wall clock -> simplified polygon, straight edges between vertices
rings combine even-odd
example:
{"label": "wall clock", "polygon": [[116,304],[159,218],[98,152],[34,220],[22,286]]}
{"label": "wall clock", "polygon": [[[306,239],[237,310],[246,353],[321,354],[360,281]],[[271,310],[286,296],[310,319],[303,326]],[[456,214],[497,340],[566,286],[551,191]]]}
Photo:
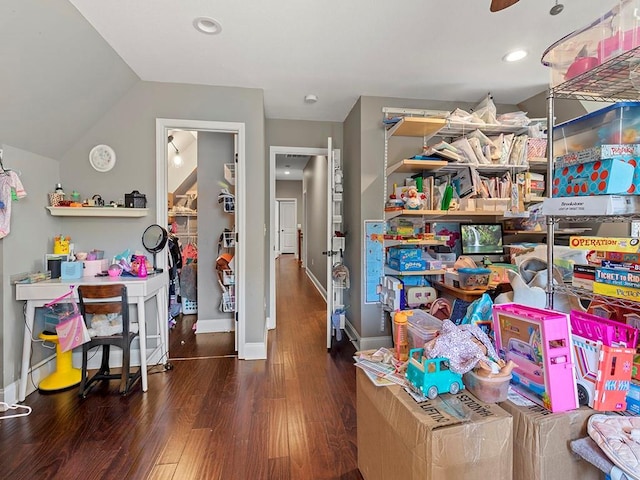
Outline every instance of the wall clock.
{"label": "wall clock", "polygon": [[99,172],[106,172],[110,170],[114,167],[116,160],[116,156],[114,150],[110,147],[106,145],[97,145],[91,149],[89,156],[89,161],[93,168]]}

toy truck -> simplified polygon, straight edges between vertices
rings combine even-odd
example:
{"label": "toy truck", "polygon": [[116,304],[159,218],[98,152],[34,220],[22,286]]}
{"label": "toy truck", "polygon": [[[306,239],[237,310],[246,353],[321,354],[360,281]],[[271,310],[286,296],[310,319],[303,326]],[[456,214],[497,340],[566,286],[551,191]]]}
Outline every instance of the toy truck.
{"label": "toy truck", "polygon": [[448,359],[443,357],[429,359],[423,356],[424,352],[423,347],[410,350],[406,376],[407,380],[419,391],[430,399],[436,398],[439,394],[448,392],[452,394],[456,394],[464,388],[461,375],[450,370]]}

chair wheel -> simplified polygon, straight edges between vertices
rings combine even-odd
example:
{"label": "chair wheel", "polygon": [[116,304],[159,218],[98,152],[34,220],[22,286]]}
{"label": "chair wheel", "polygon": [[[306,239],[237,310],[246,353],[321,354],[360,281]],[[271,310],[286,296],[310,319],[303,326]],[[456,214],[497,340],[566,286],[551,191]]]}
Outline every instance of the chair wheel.
{"label": "chair wheel", "polygon": [[164,364],[164,366],[165,370],[172,370],[174,367],[172,363],[168,362]]}

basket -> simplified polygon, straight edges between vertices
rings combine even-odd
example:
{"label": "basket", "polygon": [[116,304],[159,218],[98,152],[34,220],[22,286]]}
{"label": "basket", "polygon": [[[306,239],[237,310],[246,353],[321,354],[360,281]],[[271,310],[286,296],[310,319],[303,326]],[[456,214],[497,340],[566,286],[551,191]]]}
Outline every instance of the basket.
{"label": "basket", "polygon": [[220,310],[223,312],[235,312],[235,295],[230,292],[224,292],[222,298],[220,306]]}
{"label": "basket", "polygon": [[181,299],[182,307],[182,313],[185,314],[196,314],[197,312],[197,301],[187,299],[186,297],[182,297]]}

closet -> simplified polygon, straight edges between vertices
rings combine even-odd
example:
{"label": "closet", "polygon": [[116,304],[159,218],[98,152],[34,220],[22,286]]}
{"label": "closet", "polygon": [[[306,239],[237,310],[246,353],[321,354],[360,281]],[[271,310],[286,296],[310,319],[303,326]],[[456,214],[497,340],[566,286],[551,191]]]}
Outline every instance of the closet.
{"label": "closet", "polygon": [[[236,138],[234,134],[218,132],[174,130],[170,132],[168,144],[168,214],[169,230],[180,245],[182,266],[177,275],[177,294],[180,299],[182,314],[197,314],[196,333],[228,331],[234,328],[235,296],[234,252],[235,248],[235,198],[234,194]],[[177,155],[180,159],[175,161]]]}

